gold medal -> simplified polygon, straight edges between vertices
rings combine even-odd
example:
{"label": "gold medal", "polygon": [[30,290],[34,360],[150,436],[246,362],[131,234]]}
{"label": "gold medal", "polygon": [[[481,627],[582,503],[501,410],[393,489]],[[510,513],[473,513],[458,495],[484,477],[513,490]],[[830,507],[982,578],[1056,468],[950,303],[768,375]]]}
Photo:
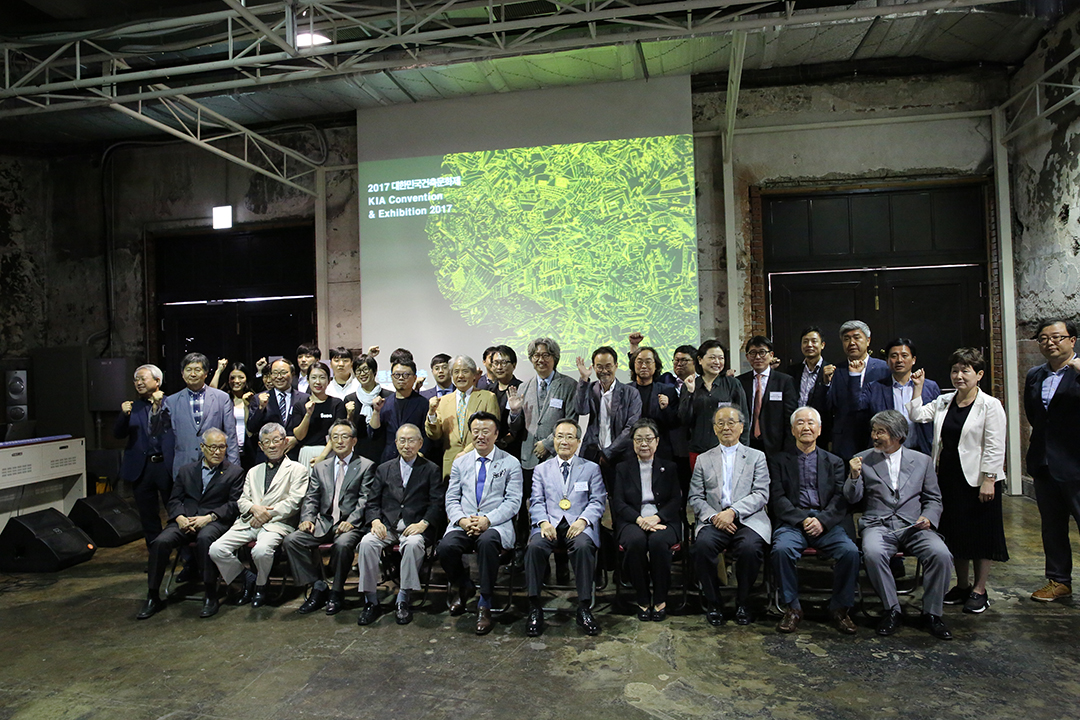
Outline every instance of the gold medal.
{"label": "gold medal", "polygon": [[572,504],[570,500],[565,497],[559,501],[559,507],[563,510],[569,510]]}

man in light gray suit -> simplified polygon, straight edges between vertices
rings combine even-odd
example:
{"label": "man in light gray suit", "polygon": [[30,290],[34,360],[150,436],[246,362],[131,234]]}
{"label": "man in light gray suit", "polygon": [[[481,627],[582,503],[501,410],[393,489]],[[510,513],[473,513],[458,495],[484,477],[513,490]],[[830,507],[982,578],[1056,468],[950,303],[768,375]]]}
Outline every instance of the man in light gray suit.
{"label": "man in light gray suit", "polygon": [[[605,483],[609,485],[613,481],[615,466],[626,457],[630,449],[630,437],[632,426],[641,417],[642,405],[640,393],[635,387],[618,382],[614,374],[618,367],[617,352],[609,346],[602,346],[592,352],[591,365],[586,366],[583,358],[577,357],[577,366],[580,377],[576,389],[577,415],[589,414],[590,418],[582,445],[582,456],[599,464],[602,469]],[[590,382],[591,373],[595,369],[597,377],[596,382]]]}
{"label": "man in light gray suit", "polygon": [[[346,420],[338,420],[328,429],[333,456],[315,465],[311,472],[305,497],[301,505],[299,526],[284,539],[283,544],[297,585],[312,587],[307,599],[296,611],[301,614],[308,614],[325,607],[327,616],[337,614],[342,609],[344,600],[344,585],[355,556],[355,550],[363,535],[362,530],[366,499],[370,491],[375,471],[375,463],[353,452],[356,442],[356,427]],[[319,545],[331,542],[330,565],[333,572],[332,586],[328,588],[318,569],[321,560]]]}
{"label": "man in light gray suit", "polygon": [[513,548],[515,537],[513,520],[521,505],[522,495],[521,463],[495,446],[499,431],[499,417],[481,410],[470,417],[468,426],[473,437],[474,449],[455,460],[452,466],[445,501],[448,527],[436,551],[450,584],[449,608],[451,615],[461,615],[474,588],[462,561],[462,555],[467,552],[476,551],[480,585],[476,633],[483,636],[492,630],[491,603],[498,570],[500,549]]}
{"label": "man in light gray suit", "polygon": [[226,458],[231,463],[239,465],[240,461],[236,433],[236,422],[233,412],[233,404],[228,394],[205,384],[209,369],[209,360],[204,354],[192,352],[182,359],[182,375],[187,388],[165,398],[162,422],[174,432],[165,441],[175,443],[172,472],[174,478],[182,466],[202,460],[201,447],[203,433],[210,428],[216,428],[225,432],[227,449]]}
{"label": "man in light gray suit", "polygon": [[717,447],[699,455],[692,475],[688,500],[696,519],[693,553],[696,573],[704,595],[706,621],[717,628],[725,623],[718,589],[717,564],[720,553],[730,547],[735,558],[737,584],[735,620],[739,625],[749,625],[754,619],[747,605],[747,598],[763,562],[765,551],[771,539],[771,523],[765,511],[769,498],[770,478],[764,453],[739,443],[746,420],[737,406],[723,405],[714,412],[713,426],[720,443]]}
{"label": "man in light gray suit", "polygon": [[540,594],[550,555],[556,547],[567,547],[574,570],[578,595],[577,623],[590,637],[599,634],[601,628],[591,613],[596,556],[600,543],[598,528],[605,509],[607,495],[598,464],[574,455],[581,443],[580,429],[575,421],[558,422],[554,430],[556,456],[539,465],[535,470],[529,505],[532,529],[525,555],[525,569],[530,608],[527,625],[527,635],[534,638],[543,632],[544,622]]}
{"label": "man in light gray suit", "polygon": [[876,413],[871,420],[871,438],[875,448],[857,454],[849,461],[849,477],[845,484],[844,494],[850,504],[866,499],[866,506],[860,521],[863,556],[868,578],[888,611],[877,627],[878,635],[891,635],[899,629],[902,617],[893,574],[890,570],[890,560],[898,550],[915,555],[923,563],[923,614],[931,633],[939,639],[948,640],[953,638],[942,618],[943,600],[950,578],[953,561],[945,542],[934,529],[940,519],[942,506],[937,477],[930,457],[911,448],[903,447],[908,431],[908,421],[896,409]]}

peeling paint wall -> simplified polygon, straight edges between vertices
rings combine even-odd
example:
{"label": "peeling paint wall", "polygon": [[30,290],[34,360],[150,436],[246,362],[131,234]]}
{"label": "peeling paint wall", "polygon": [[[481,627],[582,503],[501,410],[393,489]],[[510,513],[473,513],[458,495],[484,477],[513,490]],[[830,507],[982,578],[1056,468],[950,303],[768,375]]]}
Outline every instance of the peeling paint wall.
{"label": "peeling paint wall", "polygon": [[0,358],[27,356],[29,350],[40,345],[46,336],[46,289],[44,279],[44,268],[46,263],[47,213],[42,212],[48,199],[47,165],[44,161],[23,159],[0,158]]}

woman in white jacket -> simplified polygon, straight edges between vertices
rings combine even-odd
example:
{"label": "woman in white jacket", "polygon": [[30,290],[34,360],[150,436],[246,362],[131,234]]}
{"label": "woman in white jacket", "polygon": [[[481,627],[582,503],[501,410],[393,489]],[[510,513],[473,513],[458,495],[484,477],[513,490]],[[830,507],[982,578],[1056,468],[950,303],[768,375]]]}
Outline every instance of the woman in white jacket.
{"label": "woman in white jacket", "polygon": [[[1001,490],[1003,481],[1006,438],[1006,417],[1000,401],[980,390],[978,384],[984,374],[985,362],[980,351],[973,348],[960,348],[950,356],[951,379],[956,392],[943,394],[928,405],[923,406],[921,398],[924,373],[921,369],[912,374],[915,385],[912,400],[906,406],[912,422],[934,424],[932,455],[937,471],[942,498],[943,511],[938,529],[953,554],[957,583],[945,596],[945,604],[964,604],[964,612],[982,613],[989,605],[986,587],[991,561],[1008,561],[1003,524]],[[969,562],[974,565],[974,585],[970,584]]]}

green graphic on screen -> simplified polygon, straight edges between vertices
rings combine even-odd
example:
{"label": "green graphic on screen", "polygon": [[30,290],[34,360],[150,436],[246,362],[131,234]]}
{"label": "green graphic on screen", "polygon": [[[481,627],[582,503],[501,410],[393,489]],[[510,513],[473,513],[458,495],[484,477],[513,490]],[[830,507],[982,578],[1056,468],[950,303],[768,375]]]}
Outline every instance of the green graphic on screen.
{"label": "green graphic on screen", "polygon": [[438,176],[460,178],[460,183],[440,188],[440,212],[425,216],[430,258],[439,292],[468,325],[486,329],[493,341],[521,348],[534,336],[552,335],[561,342],[564,358],[588,354],[598,345],[611,344],[621,349],[629,332],[639,331],[668,358],[677,345],[698,342],[697,254],[692,135],[665,136],[443,155]]}

